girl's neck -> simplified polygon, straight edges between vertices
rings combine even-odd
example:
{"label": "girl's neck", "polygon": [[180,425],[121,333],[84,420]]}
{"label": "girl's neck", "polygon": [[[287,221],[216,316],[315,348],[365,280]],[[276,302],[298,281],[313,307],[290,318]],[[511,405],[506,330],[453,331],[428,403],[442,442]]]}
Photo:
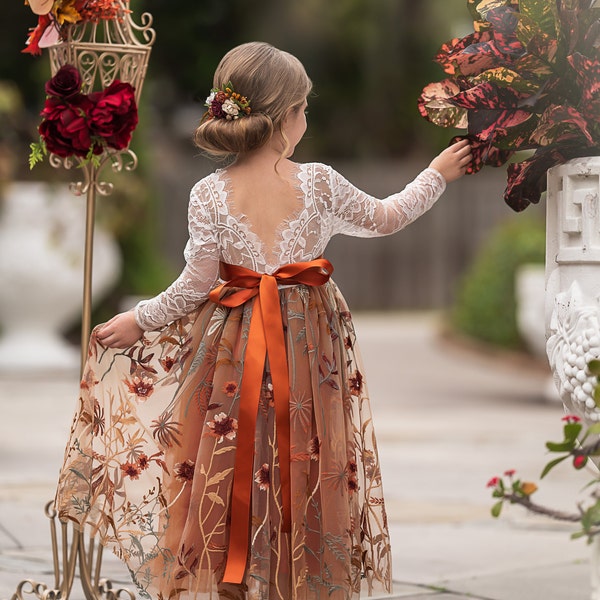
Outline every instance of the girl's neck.
{"label": "girl's neck", "polygon": [[274,171],[276,166],[279,168],[290,163],[289,158],[283,158],[281,154],[281,148],[279,144],[269,143],[264,146],[256,150],[240,155],[230,168],[243,170],[246,169],[259,170],[265,172]]}

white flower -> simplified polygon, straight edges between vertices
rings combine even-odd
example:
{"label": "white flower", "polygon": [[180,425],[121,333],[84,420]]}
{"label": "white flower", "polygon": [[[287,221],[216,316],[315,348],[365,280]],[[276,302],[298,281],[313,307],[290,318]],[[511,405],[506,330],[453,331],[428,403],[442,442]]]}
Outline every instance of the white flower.
{"label": "white flower", "polygon": [[206,104],[209,105],[213,102],[216,96],[216,94],[215,92],[211,92],[209,96],[206,99]]}
{"label": "white flower", "polygon": [[230,99],[228,99],[223,103],[222,108],[223,112],[224,112],[232,117],[235,117],[239,115],[239,109],[237,105]]}

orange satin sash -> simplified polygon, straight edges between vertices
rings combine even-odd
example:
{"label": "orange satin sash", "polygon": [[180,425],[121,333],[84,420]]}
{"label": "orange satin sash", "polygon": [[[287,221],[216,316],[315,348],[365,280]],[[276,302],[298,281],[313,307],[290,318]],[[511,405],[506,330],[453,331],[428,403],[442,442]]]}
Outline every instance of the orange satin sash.
{"label": "orange satin sash", "polygon": [[[266,360],[268,356],[272,379],[282,499],[282,531],[291,532],[290,437],[289,396],[288,366],[279,295],[278,284],[288,285],[301,284],[318,287],[328,281],[333,270],[331,263],[325,259],[321,259],[284,265],[271,275],[258,273],[244,267],[221,263],[221,277],[227,281],[210,292],[210,301],[229,307],[238,307],[256,296],[251,319],[240,390],[240,402],[231,504],[231,518],[228,556],[223,581],[230,583],[241,583],[246,567],[249,547],[251,494],[253,482],[253,466],[256,422]],[[227,288],[238,288],[225,295]]]}

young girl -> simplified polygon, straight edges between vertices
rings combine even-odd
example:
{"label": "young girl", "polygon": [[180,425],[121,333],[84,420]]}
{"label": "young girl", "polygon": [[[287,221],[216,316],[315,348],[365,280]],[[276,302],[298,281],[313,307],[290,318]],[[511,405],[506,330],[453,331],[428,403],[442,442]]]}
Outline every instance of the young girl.
{"label": "young girl", "polygon": [[471,157],[467,142],[458,143],[445,150],[405,190],[381,201],[361,192],[326,164],[296,164],[289,159],[306,129],[305,109],[312,84],[299,60],[265,43],[248,43],[230,50],[217,67],[207,112],[196,132],[196,145],[214,156],[234,159],[227,168],[219,169],[193,186],[189,207],[189,240],[185,249],[186,267],[170,288],[94,330],[81,388],[81,396],[59,484],[56,503],[61,517],[88,527],[126,562],[144,598],[346,599],[391,592],[390,552],[380,470],[369,402],[350,312],[330,276],[334,268],[322,257],[328,242],[335,233],[365,237],[393,234],[431,208],[449,182],[463,175]]}

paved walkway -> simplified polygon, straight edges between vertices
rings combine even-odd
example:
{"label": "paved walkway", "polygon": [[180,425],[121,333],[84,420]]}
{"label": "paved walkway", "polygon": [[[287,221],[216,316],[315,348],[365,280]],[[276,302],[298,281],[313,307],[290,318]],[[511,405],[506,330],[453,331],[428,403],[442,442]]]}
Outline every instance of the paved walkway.
{"label": "paved walkway", "polygon": [[[394,553],[395,598],[407,600],[589,600],[589,547],[582,541],[569,541],[571,527],[528,515],[517,507],[512,507],[497,521],[488,516],[493,501],[485,485],[490,477],[514,467],[522,477],[536,481],[545,462],[544,442],[561,436],[562,407],[544,398],[549,376],[540,368],[467,350],[441,339],[435,314],[400,314],[392,316],[358,315],[356,320],[375,415]],[[20,581],[27,578],[53,586],[49,527],[43,512],[44,503],[51,498],[77,395],[77,374],[18,377],[0,373],[0,599],[10,599]],[[591,478],[588,472],[576,474],[566,466],[544,481],[536,499],[564,509],[574,509],[577,491]],[[124,586],[128,577],[116,559],[106,556],[104,574]],[[71,600],[83,599],[77,585]]]}

